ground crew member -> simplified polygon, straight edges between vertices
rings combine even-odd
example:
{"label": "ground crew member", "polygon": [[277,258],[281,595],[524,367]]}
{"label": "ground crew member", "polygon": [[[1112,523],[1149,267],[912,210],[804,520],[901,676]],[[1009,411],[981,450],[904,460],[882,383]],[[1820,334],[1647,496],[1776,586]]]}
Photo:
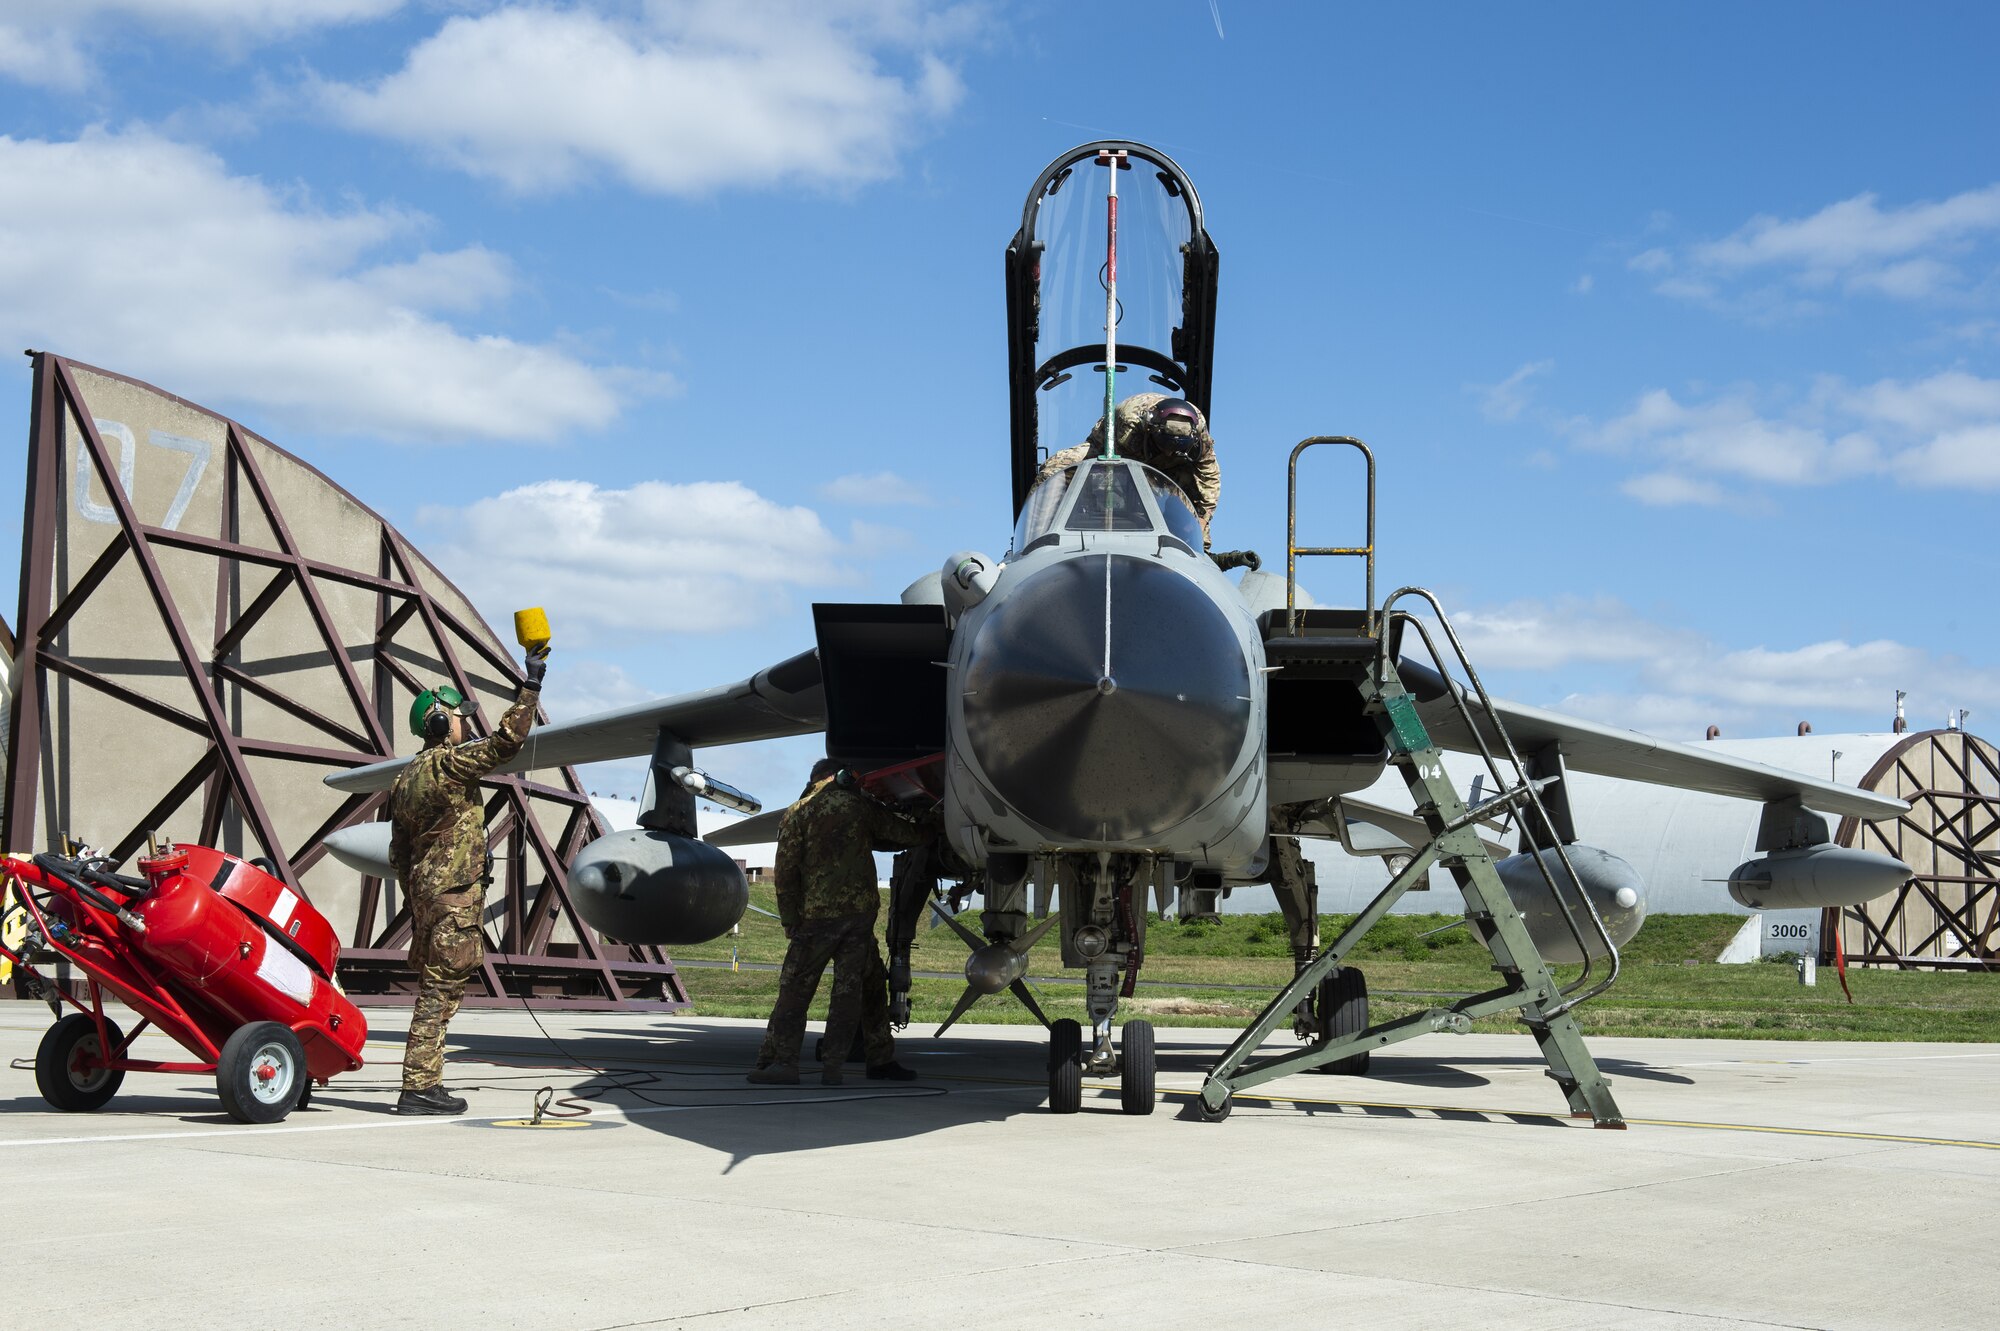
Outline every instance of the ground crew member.
{"label": "ground crew member", "polygon": [[467,742],[471,704],[447,684],[421,693],[411,706],[409,725],[426,747],[397,777],[388,799],[392,828],[390,862],[409,902],[413,925],[411,963],[419,975],[420,989],[409,1027],[397,1113],[450,1115],[464,1112],[468,1104],[441,1086],[445,1027],[459,1007],[466,980],[482,961],[486,840],[480,779],[518,753],[532,724],[546,668],[546,647],[526,657],[526,676],[516,699],[489,738]]}
{"label": "ground crew member", "polygon": [[[916,1074],[894,1062],[886,1015],[886,978],[874,940],[874,923],[881,901],[872,851],[907,848],[924,840],[928,829],[873,800],[841,776],[831,759],[815,764],[805,791],[782,819],[774,864],[778,914],[790,941],[781,971],[779,989],[758,1067],[747,1079],[756,1084],[795,1085],[808,1008],[829,961],[833,966],[833,980],[821,1049],[822,1085],[841,1085],[843,1063],[860,1025],[867,1044],[867,1075],[872,1079],[909,1080]],[[865,1001],[870,988],[880,991],[874,1004]],[[877,1009],[864,1024],[864,1008]]]}
{"label": "ground crew member", "polygon": [[[1153,391],[1127,397],[1114,408],[1118,454],[1157,468],[1182,490],[1200,520],[1206,545],[1210,522],[1219,500],[1220,474],[1213,442],[1201,412],[1186,400]],[[1100,417],[1086,442],[1049,456],[1038,476],[1038,481],[1104,453],[1104,422]]]}

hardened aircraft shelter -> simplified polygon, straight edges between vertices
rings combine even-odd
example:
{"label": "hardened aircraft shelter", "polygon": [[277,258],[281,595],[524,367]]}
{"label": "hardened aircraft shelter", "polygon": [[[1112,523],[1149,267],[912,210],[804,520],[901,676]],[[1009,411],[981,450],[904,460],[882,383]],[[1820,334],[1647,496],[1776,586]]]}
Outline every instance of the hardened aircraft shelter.
{"label": "hardened aircraft shelter", "polygon": [[[383,793],[344,796],[321,783],[329,771],[378,761],[418,747],[402,723],[415,693],[444,681],[476,701],[486,726],[511,702],[521,680],[515,654],[457,589],[388,523],[311,466],[229,419],[139,382],[46,353],[32,353],[35,374],[1,836],[8,851],[45,851],[68,834],[124,862],[156,831],[269,862],[342,929],[341,980],[353,995],[409,995],[410,913],[393,883],[358,876],[327,857],[324,838],[338,827],[382,817]],[[547,1001],[583,1006],[679,1009],[687,999],[673,964],[657,949],[611,944],[583,925],[572,908],[565,874],[575,851],[605,830],[571,769],[490,781],[487,822],[495,866],[487,913],[490,956],[466,996],[470,1005]]]}

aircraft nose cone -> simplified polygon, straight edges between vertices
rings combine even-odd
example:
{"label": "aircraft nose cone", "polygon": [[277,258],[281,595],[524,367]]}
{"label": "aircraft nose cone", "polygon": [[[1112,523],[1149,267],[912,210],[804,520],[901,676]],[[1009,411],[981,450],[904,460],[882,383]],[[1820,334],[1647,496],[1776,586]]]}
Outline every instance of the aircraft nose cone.
{"label": "aircraft nose cone", "polygon": [[1066,842],[1125,841],[1145,839],[1187,818],[1217,797],[1240,755],[1250,722],[1252,682],[1243,651],[1226,615],[1200,586],[1169,568],[1129,555],[1086,555],[1049,567],[1006,593],[981,621],[968,656],[963,713],[973,754],[992,789],[1015,810]]}

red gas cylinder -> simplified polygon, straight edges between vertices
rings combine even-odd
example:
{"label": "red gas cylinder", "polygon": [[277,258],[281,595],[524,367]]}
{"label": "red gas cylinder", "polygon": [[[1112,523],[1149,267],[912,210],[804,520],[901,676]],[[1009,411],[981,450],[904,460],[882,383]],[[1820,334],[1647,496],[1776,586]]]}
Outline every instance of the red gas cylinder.
{"label": "red gas cylinder", "polygon": [[[174,846],[137,864],[153,886],[130,910],[144,923],[143,933],[120,927],[126,942],[137,952],[171,971],[221,1018],[208,1033],[218,1045],[238,1026],[258,1021],[277,1021],[291,1028],[302,1041],[310,1074],[319,1079],[360,1067],[366,1020],[331,981],[338,950],[330,924],[293,890],[237,859],[204,847]],[[241,878],[242,898],[216,890],[219,878],[224,889]],[[247,903],[246,899],[268,902],[261,910]]]}

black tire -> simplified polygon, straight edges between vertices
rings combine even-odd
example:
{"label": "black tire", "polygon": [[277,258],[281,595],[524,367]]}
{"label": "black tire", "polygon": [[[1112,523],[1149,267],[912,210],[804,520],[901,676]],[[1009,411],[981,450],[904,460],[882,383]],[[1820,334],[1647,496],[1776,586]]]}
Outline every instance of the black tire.
{"label": "black tire", "polygon": [[[47,1030],[38,1047],[35,1063],[36,1083],[43,1098],[55,1109],[66,1112],[86,1112],[98,1110],[114,1096],[123,1080],[124,1072],[99,1066],[81,1074],[74,1064],[80,1056],[101,1060],[103,1054],[95,1021],[89,1014],[71,1013],[60,1018]],[[123,1033],[108,1017],[104,1027],[115,1048],[123,1039]]]}
{"label": "black tire", "polygon": [[311,1102],[314,1090],[313,1084],[309,1076],[302,1080],[302,1084],[298,1097],[293,1106],[294,1111],[299,1111],[308,1108]]}
{"label": "black tire", "polygon": [[1156,1104],[1156,1056],[1154,1028],[1148,1020],[1130,1020],[1123,1024],[1120,1035],[1121,1084],[1120,1089],[1121,1108],[1126,1115],[1148,1115],[1154,1112]]}
{"label": "black tire", "polygon": [[1049,1106],[1053,1114],[1073,1114],[1080,1110],[1082,1097],[1081,1034],[1080,1024],[1072,1019],[1059,1019],[1051,1023],[1048,1054]]}
{"label": "black tire", "polygon": [[217,1090],[225,1112],[241,1123],[266,1124],[282,1121],[298,1103],[301,1085],[308,1076],[303,1049],[296,1035],[281,1023],[265,1021],[248,1024],[235,1031],[223,1045],[216,1069]]}
{"label": "black tire", "polygon": [[1203,1122],[1218,1123],[1227,1119],[1230,1115],[1233,1105],[1233,1095],[1226,1095],[1219,1107],[1211,1109],[1203,1099],[1197,1096],[1193,1102],[1193,1109],[1196,1118]]}
{"label": "black tire", "polygon": [[[1322,1045],[1366,1031],[1369,1024],[1369,1010],[1366,978],[1359,968],[1337,967],[1321,981],[1317,997],[1317,1010]],[[1365,1076],[1369,1069],[1369,1051],[1365,1051],[1319,1066],[1316,1071],[1329,1075]]]}

